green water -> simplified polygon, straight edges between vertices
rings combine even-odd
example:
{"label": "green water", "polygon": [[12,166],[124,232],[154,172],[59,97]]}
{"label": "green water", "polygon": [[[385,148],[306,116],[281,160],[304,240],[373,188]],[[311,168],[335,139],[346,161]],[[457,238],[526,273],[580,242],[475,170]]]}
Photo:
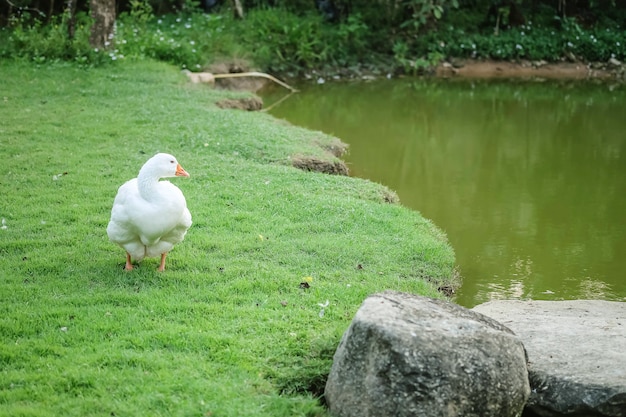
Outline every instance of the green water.
{"label": "green water", "polygon": [[[446,232],[455,251],[463,283],[454,300],[467,308],[492,299],[598,299],[626,301],[626,87],[607,84],[529,82],[480,82],[433,80],[385,80],[358,84],[333,83],[300,85],[301,90],[271,109],[269,113],[298,125],[332,134],[351,145],[346,159],[353,175],[385,184],[396,191],[404,205],[419,211]],[[269,89],[261,92],[266,108],[285,95],[285,89]]]}

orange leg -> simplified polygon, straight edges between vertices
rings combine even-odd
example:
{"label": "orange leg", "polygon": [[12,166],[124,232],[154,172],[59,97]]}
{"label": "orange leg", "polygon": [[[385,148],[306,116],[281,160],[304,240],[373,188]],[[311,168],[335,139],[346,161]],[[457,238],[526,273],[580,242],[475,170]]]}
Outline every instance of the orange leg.
{"label": "orange leg", "polygon": [[165,261],[167,254],[168,253],[164,253],[162,254],[161,255],[161,259],[160,264],[158,268],[158,271],[164,271],[165,267]]}
{"label": "orange leg", "polygon": [[125,271],[126,270],[128,271],[133,270],[133,266],[131,262],[131,256],[128,252],[127,254],[126,259]]}

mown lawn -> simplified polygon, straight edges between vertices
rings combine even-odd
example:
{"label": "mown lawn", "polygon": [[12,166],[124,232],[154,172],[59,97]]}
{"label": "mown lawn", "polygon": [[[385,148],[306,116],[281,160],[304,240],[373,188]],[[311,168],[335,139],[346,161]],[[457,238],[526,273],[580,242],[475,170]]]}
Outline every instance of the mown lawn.
{"label": "mown lawn", "polygon": [[[191,84],[176,68],[154,62],[122,63],[105,68],[84,70],[70,65],[35,66],[0,62],[0,290],[0,416],[327,416],[320,397],[336,345],[365,296],[389,288],[438,297],[437,286],[455,284],[454,255],[443,233],[413,210],[384,202],[389,189],[360,179],[300,171],[290,166],[290,158],[298,155],[332,158],[319,146],[333,142],[334,138],[288,125],[265,114],[220,109],[213,104],[219,99],[236,95]],[[135,176],[143,163],[156,152],[172,152],[192,177],[172,179],[185,194],[194,222],[185,240],[170,253],[165,273],[157,272],[158,259],[147,259],[131,272],[123,271],[124,250],[109,242],[105,231],[116,189],[125,181]]]}

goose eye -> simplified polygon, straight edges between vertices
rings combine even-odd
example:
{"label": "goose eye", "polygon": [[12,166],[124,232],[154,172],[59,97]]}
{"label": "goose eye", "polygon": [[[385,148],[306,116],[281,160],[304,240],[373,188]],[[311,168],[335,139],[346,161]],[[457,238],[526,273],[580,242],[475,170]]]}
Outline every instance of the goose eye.
{"label": "goose eye", "polygon": [[173,160],[171,160],[170,163],[172,163],[172,164],[176,162]]}

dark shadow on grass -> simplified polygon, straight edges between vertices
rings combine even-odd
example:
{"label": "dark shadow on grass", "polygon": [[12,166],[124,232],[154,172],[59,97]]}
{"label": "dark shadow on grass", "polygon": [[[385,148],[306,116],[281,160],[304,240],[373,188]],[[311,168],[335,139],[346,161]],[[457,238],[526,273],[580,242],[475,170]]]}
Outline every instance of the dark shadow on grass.
{"label": "dark shadow on grass", "polygon": [[328,378],[328,374],[317,374],[315,375],[307,375],[303,376],[297,380],[292,380],[285,386],[281,386],[281,395],[310,395],[316,399],[323,407],[327,407],[327,405],[324,394],[325,386]]}
{"label": "dark shadow on grass", "polygon": [[288,371],[276,376],[274,382],[278,385],[281,395],[310,395],[318,401],[322,407],[327,408],[324,392],[332,362],[339,340],[329,340],[323,341],[319,340],[314,344],[316,345],[314,351],[304,363],[287,365]]}

